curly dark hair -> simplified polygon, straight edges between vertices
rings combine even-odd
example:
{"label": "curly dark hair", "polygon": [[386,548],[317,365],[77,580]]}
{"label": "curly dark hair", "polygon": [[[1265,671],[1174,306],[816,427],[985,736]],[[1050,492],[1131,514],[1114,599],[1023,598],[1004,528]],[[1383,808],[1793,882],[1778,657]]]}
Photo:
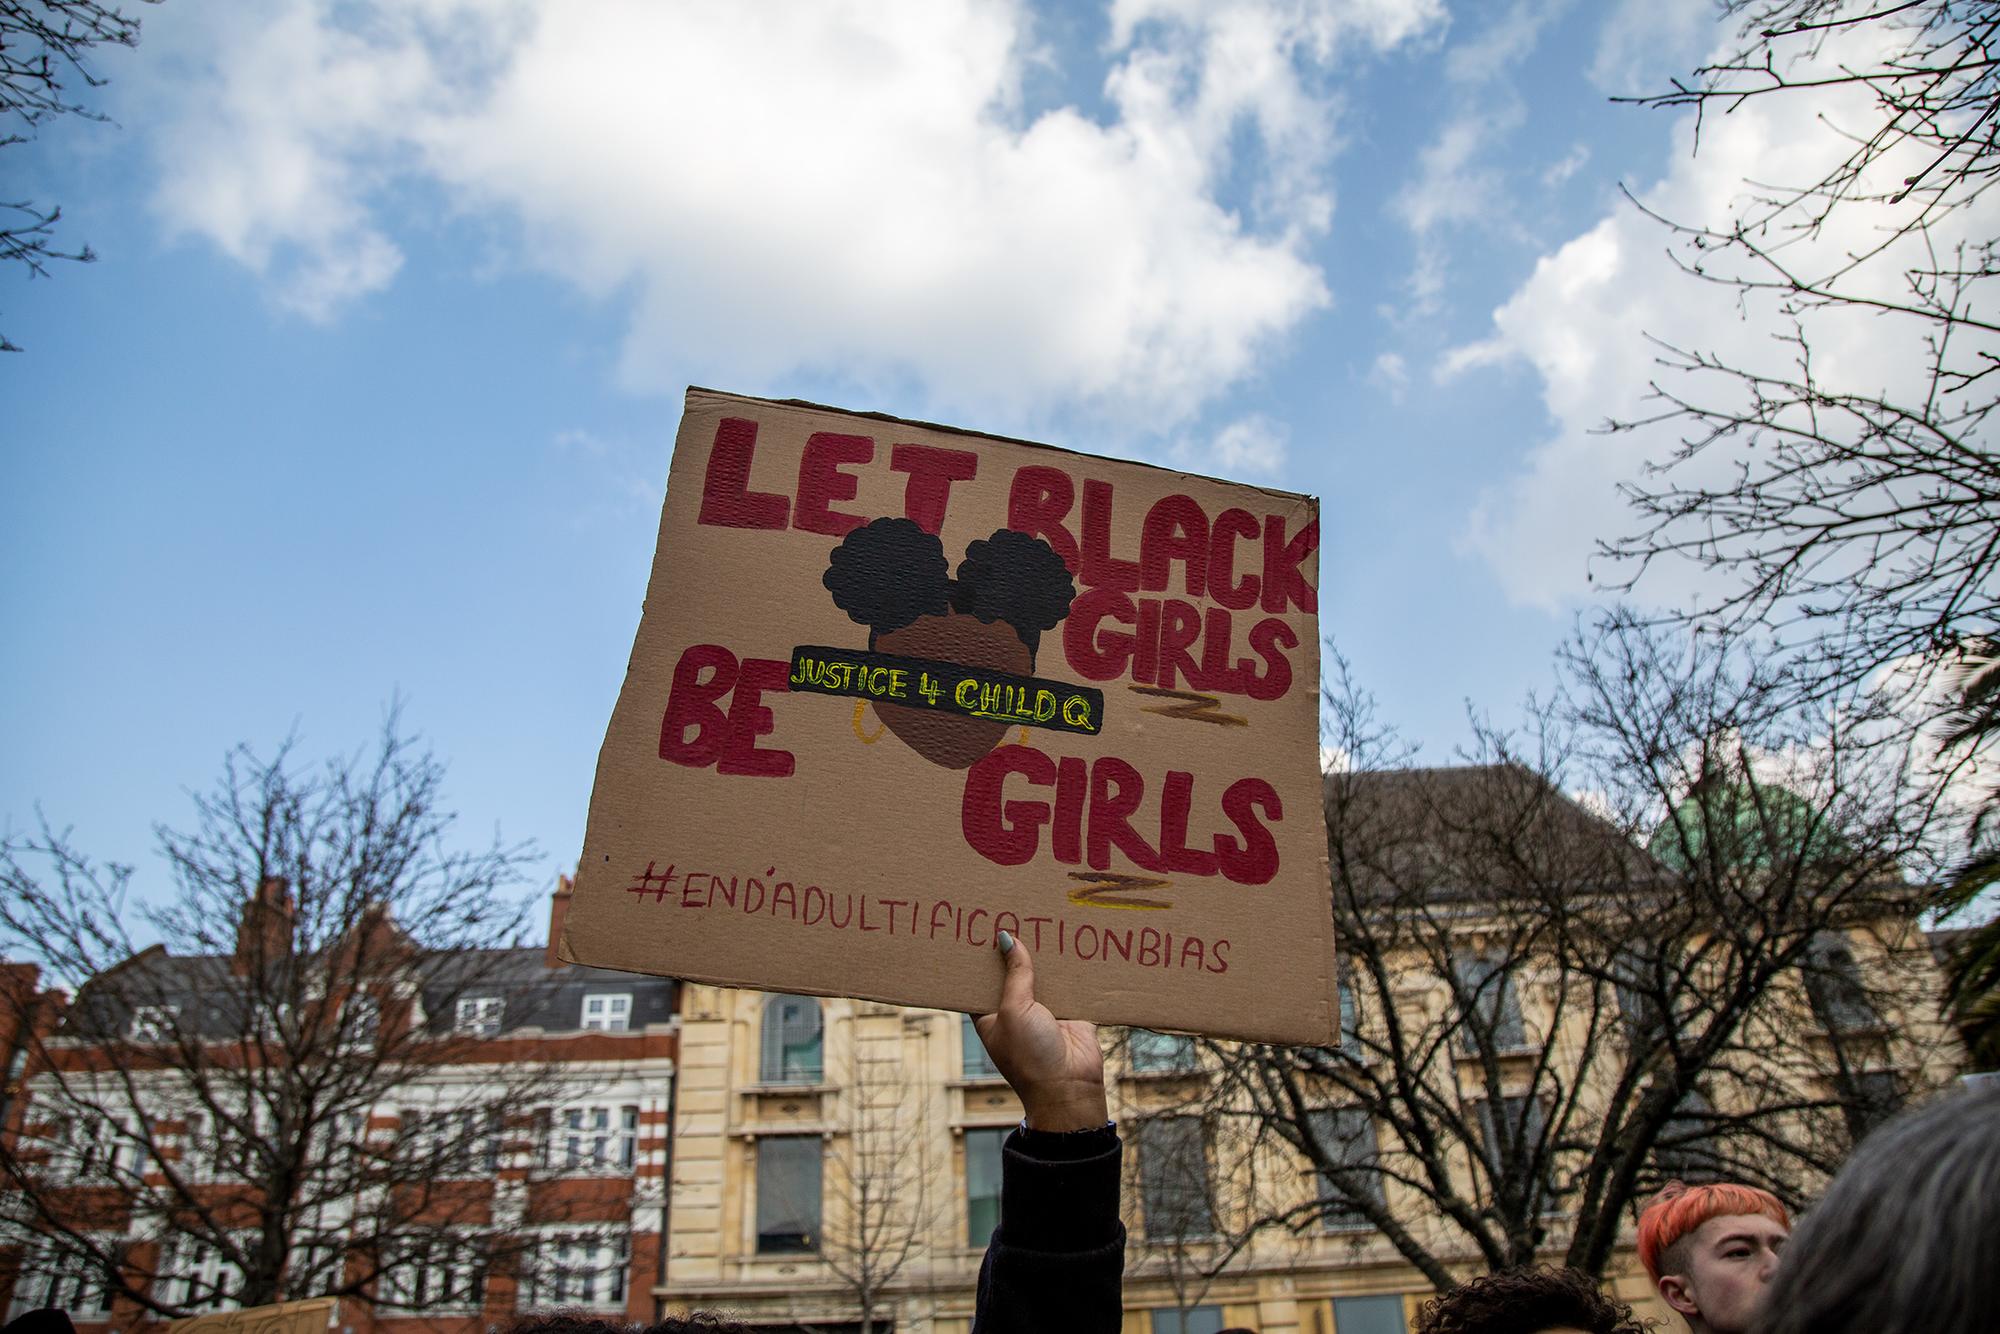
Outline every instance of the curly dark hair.
{"label": "curly dark hair", "polygon": [[756,1334],[750,1326],[710,1314],[691,1312],[681,1317],[668,1317],[650,1326],[598,1317],[575,1311],[555,1311],[522,1316],[504,1330],[502,1334]]}
{"label": "curly dark hair", "polygon": [[1593,1334],[1648,1334],[1649,1324],[1636,1318],[1628,1304],[1601,1292],[1593,1278],[1575,1269],[1544,1266],[1509,1270],[1477,1277],[1422,1305],[1415,1326],[1415,1334],[1532,1334],[1555,1327],[1571,1327]]}
{"label": "curly dark hair", "polygon": [[924,615],[942,615],[949,609],[952,590],[948,564],[940,539],[908,518],[880,518],[852,530],[832,552],[822,581],[835,603],[855,621],[870,628],[871,638],[904,627]]}
{"label": "curly dark hair", "polygon": [[1015,629],[1032,656],[1037,651],[1040,634],[1058,624],[1066,616],[1076,594],[1074,579],[1061,557],[1045,540],[1002,528],[986,539],[970,542],[951,595],[953,608],[987,622],[1002,619]]}
{"label": "curly dark hair", "polygon": [[926,615],[942,615],[953,609],[986,622],[1003,621],[1013,628],[1033,657],[1042,634],[1065,618],[1076,594],[1074,579],[1064,561],[1045,540],[1012,530],[997,530],[991,537],[970,542],[954,582],[940,539],[907,518],[880,518],[852,530],[832,552],[822,580],[836,604],[856,622],[869,627],[871,647],[876,637],[903,627]]}

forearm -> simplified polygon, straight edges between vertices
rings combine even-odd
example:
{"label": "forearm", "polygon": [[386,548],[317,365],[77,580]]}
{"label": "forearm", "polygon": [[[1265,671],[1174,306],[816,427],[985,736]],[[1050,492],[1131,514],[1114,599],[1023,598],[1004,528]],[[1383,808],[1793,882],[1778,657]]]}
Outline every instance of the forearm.
{"label": "forearm", "polygon": [[973,1334],[1060,1330],[1083,1334],[1115,1334],[1122,1321],[1121,1289],[1125,1234],[1118,1217],[1121,1141],[1110,1127],[1072,1135],[1015,1131],[1003,1146],[1001,1218],[982,1265]]}

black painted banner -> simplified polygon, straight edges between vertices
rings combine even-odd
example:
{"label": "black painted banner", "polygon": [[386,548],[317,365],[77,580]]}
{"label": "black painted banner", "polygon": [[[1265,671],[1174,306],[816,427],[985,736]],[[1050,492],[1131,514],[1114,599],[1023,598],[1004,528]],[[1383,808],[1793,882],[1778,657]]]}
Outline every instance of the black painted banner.
{"label": "black painted banner", "polygon": [[1078,734],[1095,735],[1101,730],[1104,701],[1100,690],[1037,677],[1013,675],[969,666],[845,648],[802,644],[791,651],[789,690],[840,696]]}

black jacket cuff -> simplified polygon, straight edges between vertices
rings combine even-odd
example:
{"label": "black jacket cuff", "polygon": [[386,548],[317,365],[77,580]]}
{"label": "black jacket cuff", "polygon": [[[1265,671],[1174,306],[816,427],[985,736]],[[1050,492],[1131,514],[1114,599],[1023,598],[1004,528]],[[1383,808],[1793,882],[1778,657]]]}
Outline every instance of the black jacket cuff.
{"label": "black jacket cuff", "polygon": [[1109,1127],[1076,1134],[1049,1135],[1017,1129],[1005,1140],[999,1236],[1008,1246],[1049,1253],[1093,1250],[1119,1241],[1121,1236],[1118,1212],[1121,1142],[1114,1129]]}

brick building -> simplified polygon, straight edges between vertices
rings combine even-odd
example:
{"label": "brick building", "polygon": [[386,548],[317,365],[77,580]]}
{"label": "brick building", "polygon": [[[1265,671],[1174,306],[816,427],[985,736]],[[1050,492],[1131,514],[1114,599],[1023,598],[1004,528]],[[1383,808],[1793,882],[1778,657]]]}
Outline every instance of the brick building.
{"label": "brick building", "polygon": [[[374,983],[341,997],[342,951],[334,949],[305,995],[330,997],[323,1014],[293,1018],[288,1003],[254,1025],[243,1013],[256,974],[242,959],[290,908],[282,884],[270,882],[243,911],[236,954],[174,957],[155,946],[83,986],[65,1021],[38,1041],[12,1042],[15,1065],[0,1169],[0,1309],[10,1317],[43,1304],[67,1308],[83,1333],[144,1325],[162,1317],[106,1283],[101,1257],[112,1257],[132,1284],[183,1313],[238,1306],[243,1273],[201,1227],[168,1224],[201,1215],[231,1241],[257,1236],[257,1194],[270,1174],[258,1148],[283,1138],[284,1107],[258,1105],[254,1083],[204,1083],[187,1072],[194,1051],[209,1065],[283,1060],[284,1051],[322,1052],[314,1023],[342,1024],[325,1061],[331,1083],[350,1067],[366,1078],[371,1052],[397,1047],[395,1074],[360,1105],[320,1124],[310,1158],[327,1182],[294,1238],[278,1300],[345,1292],[335,1322],[342,1333],[481,1330],[522,1310],[559,1306],[650,1319],[660,1271],[679,1024],[674,981],[561,964],[549,947],[464,952],[450,960],[392,947],[375,951]],[[33,974],[13,965],[0,984],[33,987]],[[551,927],[558,929],[569,891],[565,881],[554,898]]]}

